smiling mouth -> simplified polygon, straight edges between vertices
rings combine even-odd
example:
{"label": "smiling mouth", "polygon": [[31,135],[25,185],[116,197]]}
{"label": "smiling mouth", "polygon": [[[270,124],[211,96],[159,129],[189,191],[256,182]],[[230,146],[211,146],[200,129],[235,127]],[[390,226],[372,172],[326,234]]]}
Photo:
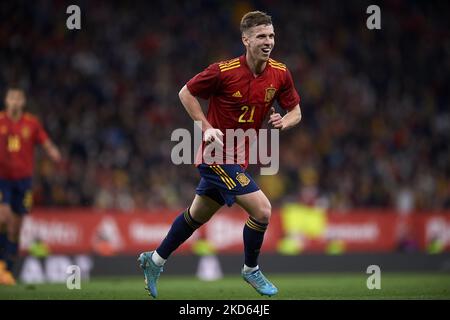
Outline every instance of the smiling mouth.
{"label": "smiling mouth", "polygon": [[271,49],[269,48],[263,48],[261,49],[264,54],[269,54],[271,51]]}

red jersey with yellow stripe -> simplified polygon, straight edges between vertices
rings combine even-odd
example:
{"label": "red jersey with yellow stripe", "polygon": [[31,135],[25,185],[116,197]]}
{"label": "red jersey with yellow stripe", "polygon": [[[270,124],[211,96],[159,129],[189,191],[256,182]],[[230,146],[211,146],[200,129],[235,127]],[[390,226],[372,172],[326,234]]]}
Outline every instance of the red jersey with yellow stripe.
{"label": "red jersey with yellow stripe", "polygon": [[31,177],[33,173],[34,155],[34,149],[35,145],[44,143],[48,138],[47,134],[40,123],[37,118],[28,113],[24,113],[18,121],[14,121],[8,117],[5,112],[0,112],[0,178],[7,179],[19,179]]}
{"label": "red jersey with yellow stripe", "polygon": [[[207,119],[213,127],[219,129],[225,134],[225,129],[260,129],[272,105],[277,101],[280,107],[288,111],[292,109],[300,102],[300,98],[294,86],[291,74],[285,65],[270,58],[262,73],[255,77],[247,64],[245,54],[235,59],[213,64],[194,77],[186,84],[190,93],[194,96],[209,100]],[[248,151],[245,166],[248,166]]]}

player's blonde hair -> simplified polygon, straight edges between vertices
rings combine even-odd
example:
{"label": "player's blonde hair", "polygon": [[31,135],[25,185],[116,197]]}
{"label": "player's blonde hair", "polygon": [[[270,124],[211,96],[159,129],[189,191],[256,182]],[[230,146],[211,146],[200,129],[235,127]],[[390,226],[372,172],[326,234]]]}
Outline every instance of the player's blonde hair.
{"label": "player's blonde hair", "polygon": [[240,25],[240,29],[242,33],[243,33],[247,32],[250,28],[261,25],[272,25],[272,21],[271,16],[270,16],[263,12],[259,11],[253,11],[247,13],[242,17]]}

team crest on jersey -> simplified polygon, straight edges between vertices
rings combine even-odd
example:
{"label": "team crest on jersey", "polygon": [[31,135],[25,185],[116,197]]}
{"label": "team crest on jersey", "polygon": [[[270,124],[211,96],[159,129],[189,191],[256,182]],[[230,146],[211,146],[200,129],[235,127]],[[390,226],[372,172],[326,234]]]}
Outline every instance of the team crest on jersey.
{"label": "team crest on jersey", "polygon": [[268,87],[270,88],[266,88],[265,93],[265,97],[264,101],[266,102],[270,102],[274,97],[275,96],[276,88],[272,87]]}
{"label": "team crest on jersey", "polygon": [[29,127],[23,127],[22,130],[22,132],[21,132],[24,139],[28,139],[30,136],[30,131]]}
{"label": "team crest on jersey", "polygon": [[7,127],[5,126],[1,126],[0,129],[0,134],[4,135],[5,134],[7,133]]}
{"label": "team crest on jersey", "polygon": [[236,177],[236,179],[241,185],[243,187],[247,186],[250,182],[250,179],[243,173],[239,173]]}

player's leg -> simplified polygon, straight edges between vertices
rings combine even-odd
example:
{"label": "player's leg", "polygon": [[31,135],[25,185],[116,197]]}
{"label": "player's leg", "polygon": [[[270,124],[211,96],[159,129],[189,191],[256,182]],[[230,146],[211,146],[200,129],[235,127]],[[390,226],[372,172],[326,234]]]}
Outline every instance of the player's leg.
{"label": "player's leg", "polygon": [[243,233],[245,257],[245,263],[242,272],[244,279],[249,283],[261,294],[272,296],[278,292],[277,288],[263,275],[259,269],[258,263],[258,259],[263,242],[265,232],[268,226],[271,214],[271,206],[270,202],[262,191],[260,190],[254,192],[236,196],[236,202],[250,215],[244,227]]}
{"label": "player's leg", "polygon": [[251,176],[239,164],[225,164],[221,165],[203,165],[199,167],[201,173],[216,190],[218,198],[229,206],[237,203],[249,213],[250,217],[247,221],[244,230],[245,265],[242,271],[244,279],[252,285],[259,293],[267,295],[273,295],[277,293],[278,289],[266,279],[259,269],[257,261],[264,236],[271,214],[271,206],[269,201]]}
{"label": "player's leg", "polygon": [[10,204],[11,198],[10,185],[9,181],[0,178],[0,283],[2,278],[2,275],[7,269],[5,253],[7,242],[8,234],[7,236],[8,225],[12,215]]}
{"label": "player's leg", "polygon": [[249,215],[249,217],[245,224],[243,233],[245,254],[245,271],[252,271],[256,270],[258,263],[257,263],[259,254],[263,241],[265,232],[269,223],[271,212],[271,205],[264,193],[260,190],[251,193],[237,196],[236,199],[236,203],[244,209]]}
{"label": "player's leg", "polygon": [[7,240],[4,253],[5,253],[5,259],[8,269],[12,276],[14,265],[18,257],[18,252],[21,228],[22,226],[23,216],[30,211],[32,204],[32,185],[31,178],[28,178],[11,182],[11,211],[12,213],[8,221],[7,236]]}
{"label": "player's leg", "polygon": [[174,251],[192,235],[195,230],[196,230],[205,223],[219,210],[222,205],[208,197],[203,195],[196,195],[190,207],[178,216],[173,223],[167,235],[160,245],[155,251],[155,254],[153,260],[157,265],[163,265],[173,251]]}
{"label": "player's leg", "polygon": [[11,272],[13,272],[13,268],[18,257],[19,240],[20,236],[20,232],[22,225],[23,220],[23,216],[17,214],[13,212],[11,216],[8,224],[7,233],[6,255],[7,269]]}
{"label": "player's leg", "polygon": [[[249,173],[238,164],[225,164],[223,165],[212,165],[207,167],[203,167],[204,176],[208,176],[210,183],[214,185],[227,205],[231,206],[236,203],[246,210],[250,216],[244,228],[245,262],[245,271],[257,270],[257,260],[261,246],[263,241],[264,233],[268,225],[271,214],[271,206],[269,201]],[[207,173],[209,169],[211,174]]]}
{"label": "player's leg", "polygon": [[157,298],[157,284],[160,274],[163,270],[163,266],[173,251],[174,251],[192,235],[196,229],[209,220],[222,205],[208,197],[205,193],[201,192],[197,189],[197,193],[203,193],[196,195],[190,207],[181,213],[174,221],[168,233],[159,246],[155,251],[141,253],[138,259],[140,266],[144,271],[145,280],[146,284],[146,288],[153,297]]}
{"label": "player's leg", "polygon": [[15,241],[11,241],[12,237],[13,217],[12,203],[13,185],[12,181],[0,179],[0,191],[1,195],[0,204],[0,284],[7,285],[15,285],[15,280],[12,273],[12,269],[15,255],[14,245]]}
{"label": "player's leg", "polygon": [[7,235],[8,225],[8,221],[10,220],[11,214],[12,216],[11,210],[9,205],[5,203],[0,203],[0,278],[2,273],[6,270],[7,270],[7,266],[6,262],[5,251],[7,243],[8,233]]}

